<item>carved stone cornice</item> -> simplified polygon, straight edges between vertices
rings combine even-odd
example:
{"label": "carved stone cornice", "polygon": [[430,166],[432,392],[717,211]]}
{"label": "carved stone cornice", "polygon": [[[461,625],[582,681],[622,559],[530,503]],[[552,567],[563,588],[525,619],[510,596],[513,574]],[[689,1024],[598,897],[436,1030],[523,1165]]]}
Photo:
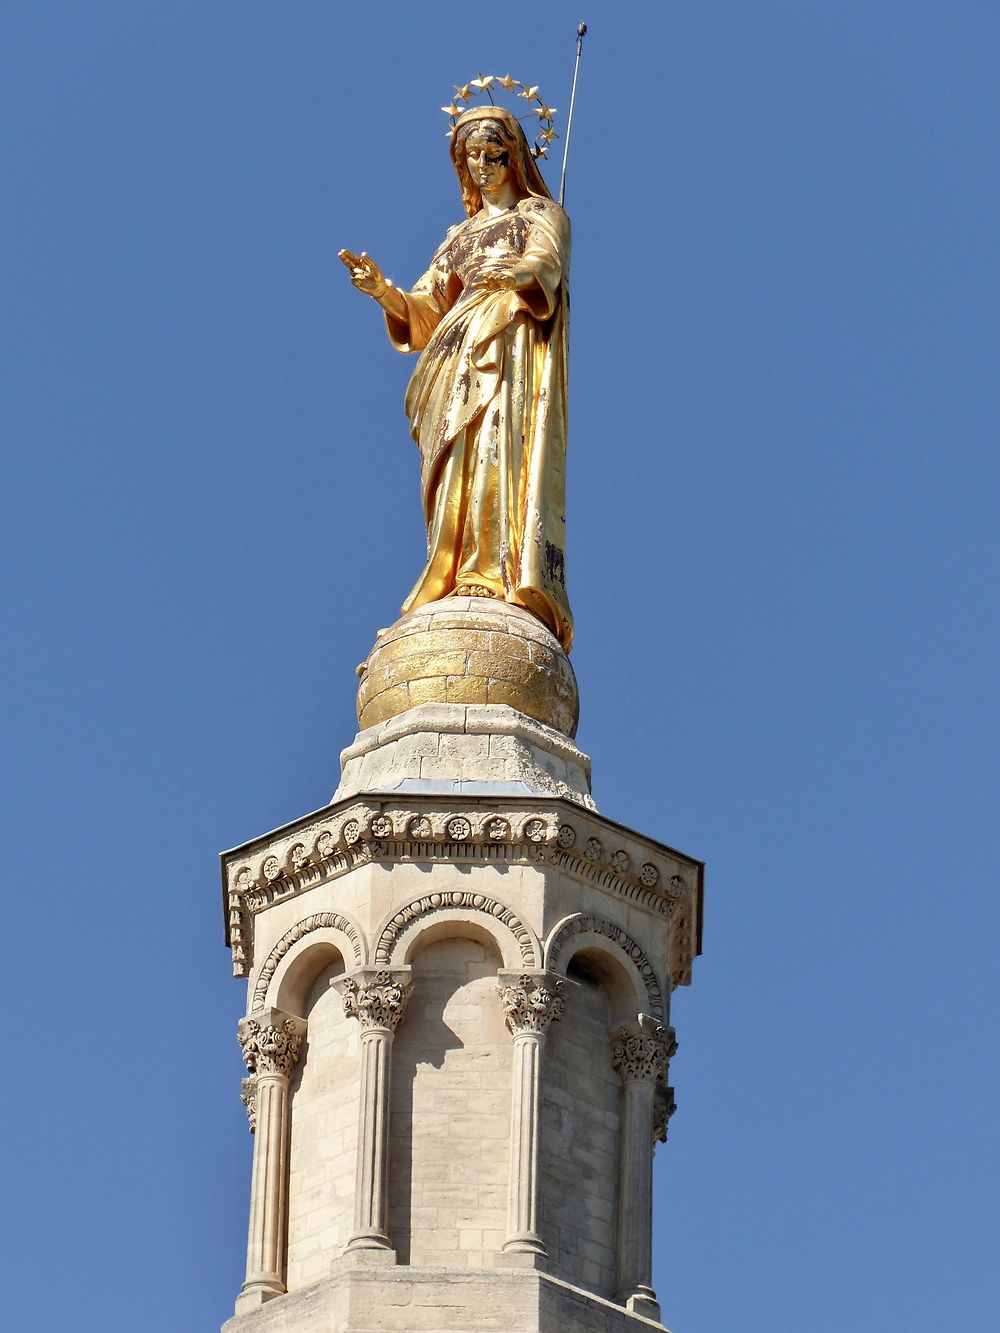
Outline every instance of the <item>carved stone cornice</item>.
{"label": "carved stone cornice", "polygon": [[378,970],[365,968],[333,983],[343,998],[345,1016],[357,1019],[363,1031],[395,1031],[403,1017],[412,987],[409,968]]}
{"label": "carved stone cornice", "polygon": [[553,1022],[562,1016],[565,1006],[565,984],[563,980],[545,972],[519,973],[500,972],[498,979],[499,983],[497,988],[507,1027],[513,1036],[528,1033],[545,1034]]}
{"label": "carved stone cornice", "polygon": [[247,1068],[251,1076],[279,1075],[289,1077],[297,1061],[305,1028],[305,1022],[274,1009],[267,1009],[240,1021],[238,1029],[238,1038]]}
{"label": "carved stone cornice", "polygon": [[624,1083],[635,1082],[664,1083],[667,1076],[669,1060],[678,1048],[673,1027],[652,1023],[641,1023],[635,1027],[623,1026],[612,1033],[612,1064]]}
{"label": "carved stone cornice", "polygon": [[504,797],[443,799],[412,794],[397,798],[375,796],[352,799],[306,817],[222,856],[227,939],[233,948],[234,974],[247,977],[253,965],[254,916],[284,901],[371,863],[547,865],[668,922],[668,974],[671,985],[688,984],[692,959],[699,952],[702,864],[569,801]]}

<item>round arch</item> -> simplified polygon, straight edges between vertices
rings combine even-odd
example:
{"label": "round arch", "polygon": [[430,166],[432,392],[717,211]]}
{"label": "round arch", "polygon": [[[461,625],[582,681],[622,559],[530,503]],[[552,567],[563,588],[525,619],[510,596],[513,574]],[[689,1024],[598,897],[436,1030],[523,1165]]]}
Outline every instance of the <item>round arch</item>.
{"label": "round arch", "polygon": [[586,951],[590,956],[606,957],[612,967],[629,978],[637,1012],[645,1011],[663,1023],[667,1018],[663,992],[653,967],[643,950],[622,928],[602,918],[581,914],[564,918],[551,932],[545,951],[546,969],[564,974],[574,955]]}
{"label": "round arch", "polygon": [[[364,966],[367,956],[366,942],[360,928],[349,918],[339,913],[323,912],[304,918],[283,935],[268,954],[256,979],[251,1007],[251,1013],[271,1005],[292,1012],[286,1005],[278,1002],[280,994],[286,993],[286,998],[295,996],[307,973],[312,972],[312,963],[319,963],[320,958],[299,959],[308,950],[312,954],[316,946],[321,946],[325,958],[332,960],[333,951],[340,954],[349,970]],[[310,940],[308,947],[301,944],[305,938]]]}
{"label": "round arch", "polygon": [[509,907],[488,896],[467,891],[455,891],[426,895],[397,910],[386,922],[378,934],[373,952],[373,965],[398,965],[408,961],[419,941],[427,942],[429,929],[434,931],[434,938],[461,935],[463,927],[474,936],[485,933],[490,936],[506,967],[513,970],[520,968],[537,969],[541,955],[540,940]]}

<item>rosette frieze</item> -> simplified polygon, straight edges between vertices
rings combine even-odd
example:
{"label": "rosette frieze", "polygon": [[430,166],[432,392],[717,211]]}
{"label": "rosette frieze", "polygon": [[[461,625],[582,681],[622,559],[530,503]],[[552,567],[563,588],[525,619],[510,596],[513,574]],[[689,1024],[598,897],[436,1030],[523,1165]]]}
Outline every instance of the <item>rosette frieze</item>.
{"label": "rosette frieze", "polygon": [[234,970],[243,977],[251,973],[254,962],[255,917],[277,905],[351,873],[372,862],[399,864],[470,863],[546,866],[668,922],[668,979],[671,985],[686,984],[698,945],[701,887],[701,865],[595,813],[558,800],[491,799],[487,801],[362,799],[342,802],[223,856],[224,901],[227,938],[233,949]]}

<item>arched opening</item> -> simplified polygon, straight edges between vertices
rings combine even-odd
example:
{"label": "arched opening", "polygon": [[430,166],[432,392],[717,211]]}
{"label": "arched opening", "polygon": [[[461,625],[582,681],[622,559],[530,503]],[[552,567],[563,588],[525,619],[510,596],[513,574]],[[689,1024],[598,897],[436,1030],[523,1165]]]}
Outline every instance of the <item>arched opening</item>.
{"label": "arched opening", "polygon": [[281,1007],[308,1020],[307,1041],[291,1082],[287,1286],[290,1291],[300,1289],[328,1275],[330,1254],[347,1243],[353,1218],[354,1177],[358,1114],[358,1025],[345,1017],[341,996],[329,984],[347,970],[342,953],[329,940],[319,940],[296,953],[281,977],[277,995]]}
{"label": "arched opening", "polygon": [[497,993],[497,972],[503,965],[498,945],[488,930],[455,921],[447,931],[438,925],[423,933],[408,952],[413,985],[407,1013],[396,1034],[393,1056],[389,1230],[400,1263],[429,1266],[489,1266],[505,1240],[508,1173],[512,1051]]}
{"label": "arched opening", "polygon": [[540,1120],[540,1231],[556,1275],[605,1297],[612,1297],[616,1286],[616,1235],[620,1142],[620,1080],[612,1065],[609,1029],[624,1019],[630,1005],[633,1019],[637,1008],[630,976],[606,953],[598,948],[576,951],[567,965],[566,1007],[562,1018],[551,1026],[546,1045]]}

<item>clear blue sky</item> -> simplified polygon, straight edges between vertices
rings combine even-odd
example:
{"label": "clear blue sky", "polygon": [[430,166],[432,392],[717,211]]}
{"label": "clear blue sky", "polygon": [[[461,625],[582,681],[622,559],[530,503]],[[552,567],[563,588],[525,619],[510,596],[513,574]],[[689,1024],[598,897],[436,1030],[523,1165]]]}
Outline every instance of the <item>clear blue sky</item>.
{"label": "clear blue sky", "polygon": [[601,810],[708,862],[704,956],[676,1004],[678,1113],[657,1162],[657,1287],[674,1333],[936,1333],[996,1326],[997,1187],[997,678],[1000,10],[988,0],[703,0],[681,3],[336,6],[328,0],[1,0],[0,17],[2,435],[5,459],[5,991],[8,1033],[3,1091],[5,1324],[34,1333],[203,1333],[227,1317],[242,1277],[249,1153],[234,1027],[243,999],[223,948],[216,853],[327,801],[353,727],[354,669],[422,565],[417,462],[400,405],[410,363],[390,350],[373,308],[349,288],[336,248],[367,248],[400,284],[416,277],[460,208],[439,109],[456,81],[509,69],[566,112],[576,21],[589,20],[567,204],[574,222],[569,561],[583,720]]}

